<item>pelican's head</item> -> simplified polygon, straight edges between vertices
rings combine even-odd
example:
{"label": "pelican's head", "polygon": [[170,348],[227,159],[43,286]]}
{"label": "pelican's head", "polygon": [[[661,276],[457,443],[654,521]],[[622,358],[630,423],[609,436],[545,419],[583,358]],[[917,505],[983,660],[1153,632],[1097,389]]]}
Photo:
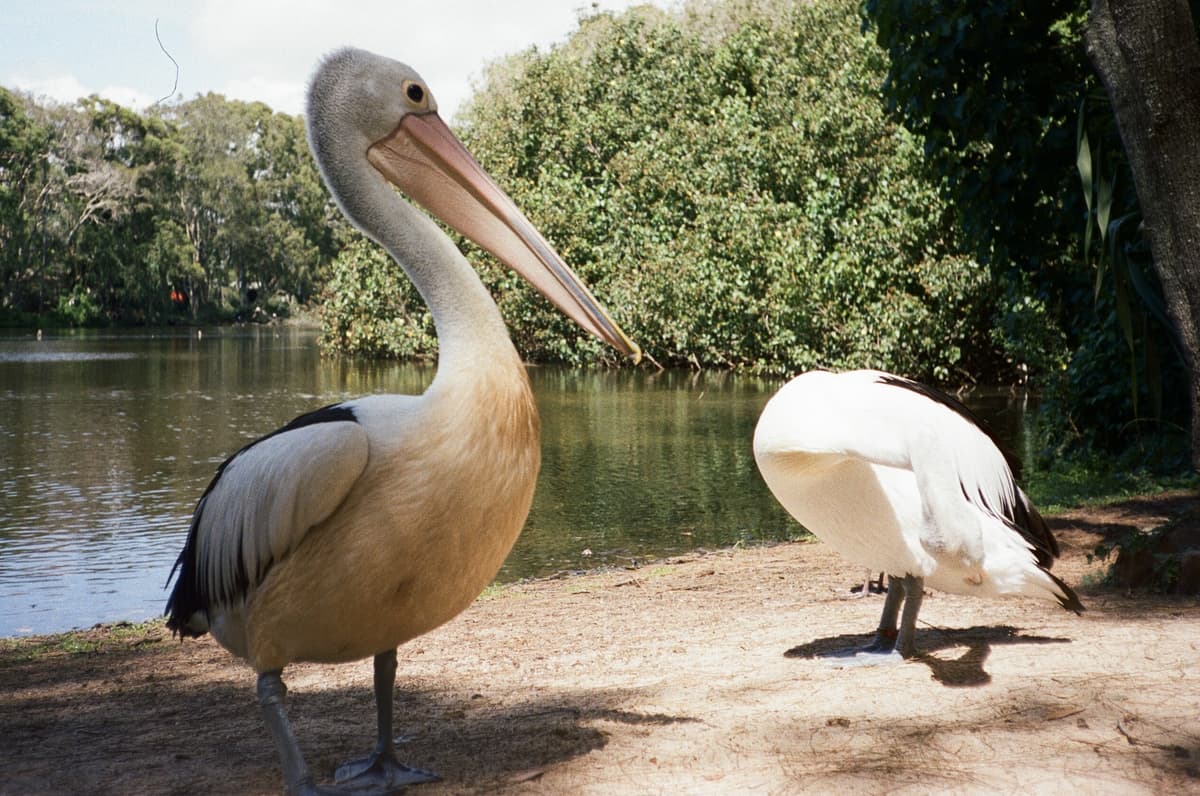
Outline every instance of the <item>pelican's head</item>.
{"label": "pelican's head", "polygon": [[437,103],[421,76],[407,65],[361,50],[346,48],[329,55],[318,68],[309,87],[307,115],[309,142],[323,169],[347,158],[365,158],[385,178],[415,202],[515,270],[577,324],[638,362],[641,349],[626,336],[586,287],[464,147],[437,114]]}

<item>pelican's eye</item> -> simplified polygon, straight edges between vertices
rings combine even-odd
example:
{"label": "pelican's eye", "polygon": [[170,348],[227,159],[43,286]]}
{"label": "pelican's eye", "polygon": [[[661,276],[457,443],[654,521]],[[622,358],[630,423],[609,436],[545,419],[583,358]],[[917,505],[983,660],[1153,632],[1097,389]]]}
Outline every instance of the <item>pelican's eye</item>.
{"label": "pelican's eye", "polygon": [[403,88],[405,94],[409,101],[418,106],[425,106],[427,97],[425,89],[418,83],[407,80]]}

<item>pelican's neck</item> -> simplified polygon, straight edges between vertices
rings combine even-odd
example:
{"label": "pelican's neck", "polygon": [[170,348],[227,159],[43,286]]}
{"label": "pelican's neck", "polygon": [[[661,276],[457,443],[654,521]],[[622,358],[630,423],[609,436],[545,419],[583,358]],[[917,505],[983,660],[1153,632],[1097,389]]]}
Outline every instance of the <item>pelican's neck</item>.
{"label": "pelican's neck", "polygon": [[434,321],[439,347],[438,374],[434,383],[481,377],[487,371],[520,369],[524,378],[523,367],[496,304],[472,268],[447,235],[424,213],[402,198],[361,155],[321,162],[329,185],[345,213],[364,233],[384,247],[402,267],[430,309]]}

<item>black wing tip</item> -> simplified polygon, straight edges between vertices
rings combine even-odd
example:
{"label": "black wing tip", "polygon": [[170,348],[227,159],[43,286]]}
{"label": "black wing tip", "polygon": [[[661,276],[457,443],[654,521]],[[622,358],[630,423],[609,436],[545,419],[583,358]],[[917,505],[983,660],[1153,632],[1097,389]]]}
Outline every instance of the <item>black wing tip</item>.
{"label": "black wing tip", "polygon": [[1077,615],[1081,615],[1086,609],[1081,602],[1076,592],[1070,587],[1059,577],[1048,571],[1046,573],[1060,590],[1061,594],[1056,597],[1061,607],[1065,609],[1073,612]]}
{"label": "black wing tip", "polygon": [[1065,609],[1080,615],[1086,610],[1075,591],[1059,577],[1050,571],[1052,564],[1060,555],[1060,548],[1056,538],[1046,522],[1022,490],[1017,489],[1017,522],[1014,527],[1032,546],[1037,564],[1051,579],[1061,592],[1057,597],[1059,604]]}
{"label": "black wing tip", "polygon": [[1048,570],[1055,559],[1060,557],[1060,548],[1056,538],[1046,522],[1022,490],[1018,488],[1012,517],[1013,525],[1022,536],[1034,546],[1034,552],[1039,566]]}

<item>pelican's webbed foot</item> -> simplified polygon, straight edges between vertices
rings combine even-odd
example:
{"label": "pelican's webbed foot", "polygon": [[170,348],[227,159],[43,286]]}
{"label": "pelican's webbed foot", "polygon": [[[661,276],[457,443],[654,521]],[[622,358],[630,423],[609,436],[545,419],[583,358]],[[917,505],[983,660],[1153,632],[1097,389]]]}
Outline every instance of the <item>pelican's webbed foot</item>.
{"label": "pelican's webbed foot", "polygon": [[[877,631],[871,643],[865,648],[845,651],[825,656],[833,666],[839,668],[893,664],[900,663],[917,656],[915,645],[915,622],[923,597],[923,579],[907,575],[903,577],[889,576],[885,603]],[[904,611],[901,617],[901,605]]]}
{"label": "pelican's webbed foot", "polygon": [[352,793],[379,793],[384,794],[398,791],[410,785],[420,784],[440,780],[439,776],[432,772],[408,766],[398,760],[390,749],[378,750],[369,757],[345,763],[336,770],[335,783],[341,791]]}
{"label": "pelican's webbed foot", "polygon": [[367,758],[348,762],[339,767],[335,773],[335,785],[339,790],[349,793],[374,793],[385,794],[397,792],[408,786],[439,780],[438,775],[428,771],[411,767],[401,763],[396,755],[393,736],[393,693],[397,661],[395,648],[376,655],[374,661],[374,688],[377,708],[378,740],[373,753]]}
{"label": "pelican's webbed foot", "polygon": [[[871,644],[855,655],[855,661],[852,665],[875,665],[901,663],[917,656],[915,644],[915,623],[923,598],[923,579],[907,575],[902,578],[889,575],[888,591],[879,627]],[[903,602],[903,613],[896,622]]]}
{"label": "pelican's webbed foot", "polygon": [[876,654],[889,654],[895,651],[897,642],[898,634],[897,630],[887,630],[879,629],[870,644],[858,651],[859,653]]}
{"label": "pelican's webbed foot", "polygon": [[867,646],[843,649],[818,656],[836,668],[841,668],[880,665],[903,662],[904,658],[896,649],[898,633],[894,630],[889,632],[881,629]]}

